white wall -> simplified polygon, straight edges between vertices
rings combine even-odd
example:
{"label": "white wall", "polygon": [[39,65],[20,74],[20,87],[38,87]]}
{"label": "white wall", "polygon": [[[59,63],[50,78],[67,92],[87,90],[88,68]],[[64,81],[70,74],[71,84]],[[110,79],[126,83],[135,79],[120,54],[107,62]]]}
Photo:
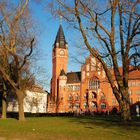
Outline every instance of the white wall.
{"label": "white wall", "polygon": [[[41,93],[37,92],[27,91],[26,93],[26,97],[24,99],[24,112],[39,113],[46,113],[47,101],[47,93],[43,92]],[[18,102],[15,100],[10,101],[12,102],[8,102],[7,111],[10,112],[18,112]]]}

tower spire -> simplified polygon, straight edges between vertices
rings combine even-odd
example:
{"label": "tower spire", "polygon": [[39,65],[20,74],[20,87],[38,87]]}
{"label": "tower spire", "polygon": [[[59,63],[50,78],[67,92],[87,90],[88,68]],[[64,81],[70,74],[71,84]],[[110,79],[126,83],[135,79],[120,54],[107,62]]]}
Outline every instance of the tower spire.
{"label": "tower spire", "polygon": [[[63,48],[66,49],[66,46],[67,42],[66,42],[63,30],[62,25],[60,24],[57,34],[55,41],[55,47]],[[57,46],[57,44],[58,44],[58,45]]]}

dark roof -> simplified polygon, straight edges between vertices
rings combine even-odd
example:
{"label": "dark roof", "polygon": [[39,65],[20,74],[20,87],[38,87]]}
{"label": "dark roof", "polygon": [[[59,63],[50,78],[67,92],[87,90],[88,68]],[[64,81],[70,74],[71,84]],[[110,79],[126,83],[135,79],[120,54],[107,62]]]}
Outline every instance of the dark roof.
{"label": "dark roof", "polygon": [[60,73],[60,76],[65,76],[66,74],[63,68]]}
{"label": "dark roof", "polygon": [[140,70],[136,70],[131,72],[130,72],[128,77],[130,81],[131,80],[140,79]]}
{"label": "dark roof", "polygon": [[81,72],[69,72],[71,73],[67,73],[67,83],[77,83],[81,82]]}
{"label": "dark roof", "polygon": [[55,44],[58,43],[59,43],[59,48],[66,48],[66,46],[65,46],[67,43],[65,39],[65,38],[63,30],[62,25],[60,25],[58,30],[57,35],[55,40]]}
{"label": "dark roof", "polygon": [[[135,70],[130,72],[129,71],[128,80],[133,80],[140,79],[140,70]],[[122,67],[121,66],[119,69],[120,72],[122,76],[123,74],[122,75],[123,71]],[[115,76],[115,74],[113,73],[114,78]],[[132,66],[132,68],[133,68],[133,67]],[[113,70],[112,69],[112,71],[113,71]]]}

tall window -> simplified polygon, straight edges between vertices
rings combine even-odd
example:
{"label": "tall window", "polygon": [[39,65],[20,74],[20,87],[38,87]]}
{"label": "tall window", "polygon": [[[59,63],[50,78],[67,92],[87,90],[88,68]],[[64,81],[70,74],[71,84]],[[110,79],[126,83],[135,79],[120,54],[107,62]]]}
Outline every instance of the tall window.
{"label": "tall window", "polygon": [[78,94],[75,95],[75,100],[79,100],[80,98]]}
{"label": "tall window", "polygon": [[89,82],[89,89],[99,89],[100,87],[100,82],[98,78],[96,77],[94,77],[90,79]]}
{"label": "tall window", "polygon": [[106,98],[105,94],[102,92],[101,95],[101,100],[105,100]]}
{"label": "tall window", "polygon": [[73,86],[71,85],[68,86],[68,91],[73,91]]}
{"label": "tall window", "polygon": [[84,94],[84,99],[87,99],[87,94]]}
{"label": "tall window", "polygon": [[116,103],[116,99],[114,98],[112,98],[112,105],[115,105]]}
{"label": "tall window", "polygon": [[93,99],[97,98],[97,94],[94,92],[92,92],[91,98]]}
{"label": "tall window", "polygon": [[132,93],[132,90],[128,90],[129,95],[133,94]]}
{"label": "tall window", "polygon": [[80,90],[80,86],[78,85],[74,85],[73,88],[74,91],[76,91]]}
{"label": "tall window", "polygon": [[68,91],[79,91],[80,89],[80,85],[68,85]]}
{"label": "tall window", "polygon": [[72,104],[70,102],[68,105],[69,109],[72,109]]}
{"label": "tall window", "polygon": [[88,104],[85,102],[83,105],[85,110],[88,106]]}

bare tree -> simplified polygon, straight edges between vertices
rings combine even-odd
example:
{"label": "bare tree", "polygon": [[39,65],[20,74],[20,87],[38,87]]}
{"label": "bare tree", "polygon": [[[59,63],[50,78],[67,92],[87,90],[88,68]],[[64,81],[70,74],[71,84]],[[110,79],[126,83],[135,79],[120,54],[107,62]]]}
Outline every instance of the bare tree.
{"label": "bare tree", "polygon": [[6,97],[7,93],[6,88],[6,84],[4,80],[5,79],[0,78],[0,87],[1,101],[2,106],[1,110],[2,112],[2,117],[1,115],[2,119],[6,119]]}
{"label": "bare tree", "polygon": [[[129,73],[134,70],[140,70],[140,48],[139,50],[140,44],[140,10],[139,12],[140,5],[140,1],[138,0],[131,1],[127,0],[121,1],[123,0],[107,0],[98,2],[93,0],[76,0],[70,1],[56,0],[57,5],[50,3],[52,12],[55,8],[55,14],[58,14],[62,16],[77,29],[81,32],[84,42],[86,46],[92,55],[101,63],[103,67],[114,94],[120,106],[121,114],[121,120],[126,121],[131,120],[129,95],[128,90],[129,90],[128,83]],[[113,71],[114,77],[112,74],[109,68],[111,66]],[[93,42],[96,42],[96,45],[93,45]],[[120,67],[122,68],[120,72]],[[115,80],[114,78],[115,75]]]}
{"label": "bare tree", "polygon": [[4,0],[0,2],[0,48],[1,46],[0,52],[0,56],[2,60],[0,63],[0,74],[3,79],[7,82],[14,91],[16,94],[18,102],[19,118],[20,121],[25,120],[23,105],[23,100],[25,96],[25,91],[27,88],[27,86],[31,85],[33,81],[34,81],[32,76],[30,73],[29,68],[30,64],[29,60],[31,55],[33,51],[34,43],[34,39],[32,31],[30,17],[28,7],[29,0],[23,0],[19,1],[18,5],[13,4],[13,5],[8,1],[4,1]]}

